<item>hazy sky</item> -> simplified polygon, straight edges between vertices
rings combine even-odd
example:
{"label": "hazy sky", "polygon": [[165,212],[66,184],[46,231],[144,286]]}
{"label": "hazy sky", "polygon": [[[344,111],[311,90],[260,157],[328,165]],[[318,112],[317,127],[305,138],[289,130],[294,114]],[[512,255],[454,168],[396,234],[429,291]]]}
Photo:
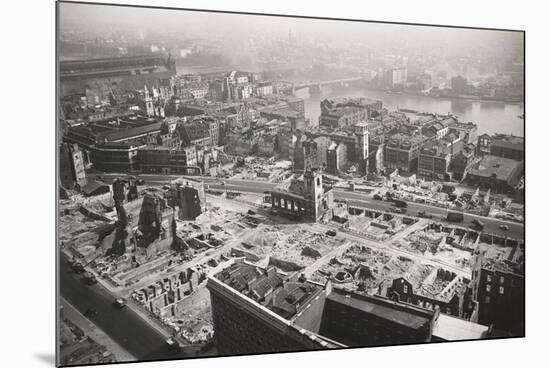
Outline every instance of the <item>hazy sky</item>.
{"label": "hazy sky", "polygon": [[421,44],[431,43],[435,45],[442,44],[459,47],[465,45],[474,47],[479,46],[509,44],[521,45],[523,34],[518,32],[493,31],[404,25],[338,21],[280,17],[230,14],[174,10],[61,3],[60,8],[61,31],[77,26],[83,29],[101,31],[123,28],[129,31],[147,31],[180,33],[193,37],[205,37],[213,33],[236,34],[244,37],[251,34],[259,34],[287,36],[290,30],[295,37],[320,39],[324,38],[378,43],[393,46],[411,42]]}

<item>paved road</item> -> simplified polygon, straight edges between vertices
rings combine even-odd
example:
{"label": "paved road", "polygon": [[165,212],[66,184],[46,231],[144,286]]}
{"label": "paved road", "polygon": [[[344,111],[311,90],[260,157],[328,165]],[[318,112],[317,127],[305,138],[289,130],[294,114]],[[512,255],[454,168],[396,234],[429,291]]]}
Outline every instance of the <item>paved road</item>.
{"label": "paved road", "polygon": [[[459,224],[466,227],[470,226],[474,219],[480,219],[484,224],[484,232],[497,234],[517,239],[524,239],[524,228],[523,224],[486,217],[478,216],[464,213],[464,222]],[[373,200],[367,197],[367,195],[359,193],[336,190],[333,196],[338,199],[344,199],[348,201],[348,204],[371,208],[385,211],[389,211],[393,206],[392,202],[377,200]],[[425,211],[433,216],[440,222],[442,217],[446,217],[447,210],[443,208],[426,205],[413,202],[408,202],[407,213],[410,215],[416,216],[419,211]],[[509,226],[508,230],[499,229],[499,225],[505,223]]]}
{"label": "paved road", "polygon": [[139,360],[151,360],[183,358],[183,354],[170,351],[165,343],[165,338],[154,329],[148,325],[145,321],[129,308],[118,309],[113,306],[114,297],[103,287],[99,284],[89,286],[84,283],[80,275],[75,275],[67,264],[68,257],[61,253],[59,270],[60,290],[61,296],[83,314],[89,308],[97,309],[98,315],[91,320],[122,347]]}
{"label": "paved road", "polygon": [[[521,223],[506,221],[498,219],[468,214],[464,213],[464,223],[449,223],[466,227],[469,227],[474,219],[480,219],[484,224],[484,231],[486,232],[517,239],[524,239],[524,227]],[[208,184],[211,189],[260,193],[274,189],[278,184],[269,182],[248,180],[222,179],[209,177],[200,177],[201,180]],[[334,199],[348,200],[349,204],[371,208],[383,211],[389,211],[393,206],[392,202],[372,200],[367,194],[346,191],[338,189],[334,189]],[[439,221],[446,216],[447,209],[413,202],[408,202],[407,214],[416,216],[419,211],[425,211],[431,214]],[[139,175],[145,180],[146,184],[157,184],[164,183],[182,176],[150,175]],[[121,174],[100,174],[108,183]],[[498,228],[502,224],[507,224],[510,228],[506,230]],[[222,180],[225,184],[222,185]]]}

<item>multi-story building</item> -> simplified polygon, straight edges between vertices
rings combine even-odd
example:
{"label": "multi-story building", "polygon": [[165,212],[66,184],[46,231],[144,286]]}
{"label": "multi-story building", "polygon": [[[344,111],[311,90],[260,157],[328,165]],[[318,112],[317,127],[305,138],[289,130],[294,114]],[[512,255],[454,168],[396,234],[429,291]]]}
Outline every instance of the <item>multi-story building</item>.
{"label": "multi-story building", "polygon": [[478,154],[482,156],[487,155],[491,155],[519,161],[524,160],[525,143],[524,138],[511,135],[497,134],[491,136],[487,134],[479,135],[477,142],[477,146]]}
{"label": "multi-story building", "polygon": [[333,288],[332,292],[326,297],[319,334],[351,347],[377,346],[427,342],[431,341],[434,326],[439,316],[439,310],[431,310],[404,303],[394,302],[382,297],[351,293],[339,289]]}
{"label": "multi-story building", "polygon": [[94,168],[105,171],[109,171],[120,172],[136,170],[138,167],[138,162],[137,158],[139,150],[146,147],[146,144],[140,140],[133,140],[135,141],[123,142],[110,142],[95,144],[90,150],[90,160]]}
{"label": "multi-story building", "polygon": [[420,154],[420,150],[427,138],[420,134],[410,136],[408,135],[398,133],[391,136],[388,139],[385,146],[384,159],[384,164],[387,170],[398,170],[404,173],[413,173],[417,171],[418,165],[418,158]]}
{"label": "multi-story building", "polygon": [[461,181],[465,179],[468,173],[472,170],[478,159],[475,153],[476,151],[476,146],[473,144],[466,144],[463,148],[452,160],[451,165],[451,170],[453,173],[453,179],[456,180]]}
{"label": "multi-story building", "polygon": [[490,149],[493,139],[490,135],[485,133],[479,136],[477,142],[477,153],[479,156],[483,156],[491,154],[490,153]]}
{"label": "multi-story building", "polygon": [[394,68],[390,68],[384,71],[383,78],[383,84],[385,88],[389,88],[391,89],[397,86],[401,86],[405,84],[407,80],[407,68],[403,67],[398,67]]}
{"label": "multi-story building", "polygon": [[436,139],[440,139],[447,135],[449,131],[449,127],[445,125],[444,125],[439,121],[435,121],[430,123],[426,124],[421,128],[422,134],[428,137]]}
{"label": "multi-story building", "polygon": [[243,100],[252,97],[253,90],[252,85],[254,81],[254,77],[253,74],[244,72],[237,71],[233,71],[224,76],[224,100]]}
{"label": "multi-story building", "polygon": [[137,152],[140,148],[144,148],[149,140],[156,140],[164,126],[169,131],[173,130],[177,122],[172,119],[166,119],[159,121],[153,118],[148,118],[141,116],[128,116],[128,117],[103,120],[83,125],[76,126],[69,128],[64,136],[63,140],[70,143],[77,143],[94,167],[103,170],[135,170],[137,163]]}
{"label": "multi-story building", "polygon": [[257,96],[265,96],[273,94],[273,82],[269,82],[265,81],[267,82],[260,82],[256,84],[254,88],[255,94]]}
{"label": "multi-story building", "polygon": [[478,187],[482,189],[489,189],[494,193],[500,193],[515,194],[524,171],[524,162],[502,157],[487,155],[473,168],[468,173],[466,179],[468,185]]}
{"label": "multi-story building", "polygon": [[519,137],[511,135],[506,136],[497,136],[492,142],[490,146],[490,155],[516,160],[517,161],[521,161],[525,159],[525,141],[523,137]]}
{"label": "multi-story building", "polygon": [[146,147],[139,149],[137,159],[141,171],[145,173],[159,173],[167,175],[172,174],[186,174],[199,171],[197,168],[197,155],[195,146],[190,146],[178,148],[173,148],[162,146],[146,146]]}
{"label": "multi-story building", "polygon": [[305,120],[301,114],[295,110],[285,109],[277,108],[279,109],[262,109],[260,112],[260,116],[269,120],[276,119],[290,122],[291,126],[293,130],[305,131]]}
{"label": "multi-story building", "polygon": [[449,169],[451,161],[451,153],[449,148],[443,145],[435,144],[422,148],[418,160],[418,168],[417,172],[418,176],[428,180],[442,180],[446,181],[449,180]]}
{"label": "multi-story building", "polygon": [[418,176],[422,177],[429,180],[449,180],[451,175],[451,162],[462,150],[464,144],[453,132],[440,140],[426,142],[421,149],[418,160],[418,168],[417,172]]}
{"label": "multi-story building", "polygon": [[[302,276],[279,273],[272,265],[265,268],[238,258],[214,276],[209,277],[207,287],[210,292],[215,333],[215,344],[220,353],[237,354],[327,349],[349,347],[386,345],[400,343],[416,343],[432,341],[433,332],[439,317],[439,311],[393,301],[383,297],[352,293],[332,287],[331,281],[321,284],[310,281]],[[444,331],[448,322],[440,321]]]}
{"label": "multi-story building", "polygon": [[224,82],[221,80],[217,80],[215,81],[211,81],[209,84],[209,97],[212,101],[219,102],[220,102],[224,100]]}
{"label": "multi-story building", "polygon": [[363,121],[367,121],[371,116],[374,111],[378,111],[382,109],[382,101],[373,100],[364,98],[335,98],[321,101],[321,107],[320,126],[332,129],[337,129],[347,126],[351,126]]}
{"label": "multi-story building", "polygon": [[185,146],[196,145],[200,147],[209,146],[214,146],[218,144],[220,139],[219,132],[219,122],[217,119],[209,118],[195,118],[195,119],[183,124],[179,124],[176,129]]}
{"label": "multi-story building", "polygon": [[520,336],[525,335],[525,283],[523,257],[522,249],[514,248],[506,258],[496,258],[490,255],[486,251],[476,250],[472,275],[473,296],[478,303],[478,322],[487,325],[492,325],[496,329]]}
{"label": "multi-story building", "polygon": [[478,132],[477,125],[471,122],[463,123],[457,121],[450,124],[449,127],[449,131],[454,133],[463,137],[462,140],[467,144],[476,144],[478,141]]}
{"label": "multi-story building", "polygon": [[277,99],[280,101],[284,101],[287,105],[288,110],[297,111],[299,119],[300,118],[305,119],[305,106],[304,99],[297,97],[293,96],[281,95],[277,95]]}
{"label": "multi-story building", "polygon": [[385,143],[383,135],[373,136],[371,135],[369,138],[369,172],[377,174],[381,174],[385,169],[384,165],[384,161]]}
{"label": "multi-story building", "polygon": [[323,286],[312,282],[289,279],[276,271],[275,267],[262,268],[237,258],[234,263],[209,279],[207,285],[210,295],[215,333],[214,340],[219,354],[243,354],[326,349],[344,347],[344,345],[325,339],[317,334],[306,329],[311,322],[300,316],[307,310],[317,311],[324,298],[325,292]]}
{"label": "multi-story building", "polygon": [[347,147],[345,144],[332,142],[332,144],[328,147],[326,155],[327,165],[326,172],[336,175],[340,174],[344,167],[347,163]]}
{"label": "multi-story building", "polygon": [[158,85],[161,80],[168,80],[176,73],[175,60],[156,55],[146,56],[121,57],[68,61],[61,61],[60,66],[60,96],[79,94],[86,94],[92,86],[94,95],[101,100],[106,99],[112,92],[113,85],[120,90],[136,90],[145,85]]}

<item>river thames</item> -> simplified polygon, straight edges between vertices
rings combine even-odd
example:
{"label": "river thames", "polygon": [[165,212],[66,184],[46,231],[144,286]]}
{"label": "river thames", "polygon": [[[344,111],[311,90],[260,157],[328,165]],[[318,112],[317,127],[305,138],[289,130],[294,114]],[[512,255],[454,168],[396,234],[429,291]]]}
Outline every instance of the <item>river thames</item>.
{"label": "river thames", "polygon": [[415,110],[421,112],[444,114],[450,113],[457,116],[461,122],[472,122],[478,125],[478,134],[504,133],[524,137],[524,121],[517,116],[524,114],[524,103],[508,103],[488,101],[477,101],[461,99],[443,99],[424,96],[405,94],[395,94],[355,87],[351,87],[347,89],[335,91],[327,88],[319,95],[310,95],[307,89],[297,91],[296,96],[305,99],[305,115],[316,126],[320,113],[320,99],[340,96],[345,97],[365,97],[383,101],[383,105],[390,111],[394,111],[398,108]]}

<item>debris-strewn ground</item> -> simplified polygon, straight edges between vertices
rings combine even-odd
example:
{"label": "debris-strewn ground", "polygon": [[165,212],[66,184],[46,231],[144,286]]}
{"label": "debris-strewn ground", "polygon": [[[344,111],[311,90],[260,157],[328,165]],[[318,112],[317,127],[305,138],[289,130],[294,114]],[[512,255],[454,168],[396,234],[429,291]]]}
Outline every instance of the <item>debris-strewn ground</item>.
{"label": "debris-strewn ground", "polygon": [[286,269],[286,271],[293,270],[306,267],[322,256],[333,249],[343,244],[344,240],[331,237],[307,224],[282,224],[280,225],[262,225],[248,232],[246,236],[242,238],[241,243],[237,248],[257,256],[260,259],[267,257],[283,262],[278,264],[279,268],[286,268],[282,265],[288,262],[291,269]]}

